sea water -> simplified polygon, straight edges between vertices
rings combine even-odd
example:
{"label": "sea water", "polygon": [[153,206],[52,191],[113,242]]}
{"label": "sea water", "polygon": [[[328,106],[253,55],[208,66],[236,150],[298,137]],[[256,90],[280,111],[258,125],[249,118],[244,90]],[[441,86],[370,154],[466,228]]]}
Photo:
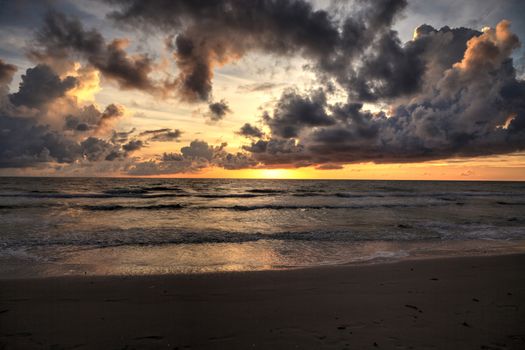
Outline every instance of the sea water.
{"label": "sea water", "polygon": [[13,278],[40,276],[187,273],[278,269],[335,264],[369,263],[447,255],[474,255],[525,252],[525,182],[375,181],[202,179],[31,178],[0,178],[0,277]]}

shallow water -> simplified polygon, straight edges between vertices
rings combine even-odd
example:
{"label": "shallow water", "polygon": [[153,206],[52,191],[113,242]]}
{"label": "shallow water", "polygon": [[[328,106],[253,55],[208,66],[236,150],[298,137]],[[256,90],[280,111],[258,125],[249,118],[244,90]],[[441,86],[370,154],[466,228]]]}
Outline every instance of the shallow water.
{"label": "shallow water", "polygon": [[270,269],[320,265],[392,260],[417,256],[483,254],[521,251],[525,237],[525,183],[509,182],[351,181],[283,180],[168,179],[43,178],[0,178],[0,276],[13,277],[72,274],[127,274],[197,272]]}

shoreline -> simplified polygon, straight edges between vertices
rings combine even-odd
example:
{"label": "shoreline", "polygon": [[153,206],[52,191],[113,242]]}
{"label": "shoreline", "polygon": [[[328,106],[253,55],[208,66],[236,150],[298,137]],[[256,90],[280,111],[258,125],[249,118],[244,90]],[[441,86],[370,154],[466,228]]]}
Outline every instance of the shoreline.
{"label": "shoreline", "polygon": [[[259,244],[275,242],[262,240],[255,242],[229,243],[215,243],[206,245],[207,251],[218,252],[221,259],[229,254],[224,247],[236,247],[232,252],[239,254],[247,264],[243,265],[238,261],[232,261],[232,265],[224,264],[224,260],[216,259],[225,265],[213,265],[213,259],[209,265],[191,266],[192,261],[176,260],[171,257],[182,255],[189,249],[200,248],[191,244],[173,245],[111,247],[84,249],[55,256],[51,262],[8,258],[0,261],[4,266],[0,268],[0,280],[44,279],[58,277],[98,277],[151,276],[204,275],[230,273],[276,271],[292,271],[306,269],[328,268],[342,266],[359,266],[392,264],[405,261],[470,257],[483,257],[525,254],[525,240],[509,240],[505,241],[491,240],[426,241],[396,242],[363,242],[359,245],[338,245],[341,255],[336,259],[332,258],[325,261],[316,261],[297,265],[273,264],[271,260],[261,264],[262,259],[256,260],[269,248]],[[201,260],[207,259],[200,250],[196,249],[192,252],[199,252]],[[360,250],[370,252],[361,257],[352,254],[361,254]],[[54,251],[42,253],[50,256]],[[138,255],[136,248],[141,248]],[[156,265],[161,261],[163,265]]]}
{"label": "shoreline", "polygon": [[377,264],[337,265],[278,270],[166,275],[102,276],[71,276],[0,280],[0,344],[6,348],[47,348],[55,344],[60,348],[178,348],[205,349],[209,348],[242,349],[247,347],[281,349],[294,348],[400,348],[519,349],[525,347],[525,254],[505,254],[501,255],[413,259]]}

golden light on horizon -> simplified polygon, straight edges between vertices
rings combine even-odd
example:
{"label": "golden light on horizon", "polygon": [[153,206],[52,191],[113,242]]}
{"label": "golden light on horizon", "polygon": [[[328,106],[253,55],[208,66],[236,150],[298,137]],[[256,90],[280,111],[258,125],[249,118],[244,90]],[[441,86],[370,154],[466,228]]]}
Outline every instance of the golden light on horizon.
{"label": "golden light on horizon", "polygon": [[263,169],[262,171],[261,169],[262,175],[263,177],[269,179],[282,179],[291,178],[292,176],[291,172],[289,170],[285,169]]}
{"label": "golden light on horizon", "polygon": [[419,163],[380,164],[364,163],[344,165],[343,169],[319,170],[314,167],[288,168],[262,168],[231,170],[215,167],[206,168],[197,173],[175,174],[167,177],[221,178],[268,179],[328,179],[341,180],[345,179],[368,180],[456,180],[464,181],[473,180],[504,180],[511,181],[522,180],[525,173],[525,155],[517,154],[513,157],[495,156],[475,160],[463,161],[457,159],[448,161],[434,161]]}

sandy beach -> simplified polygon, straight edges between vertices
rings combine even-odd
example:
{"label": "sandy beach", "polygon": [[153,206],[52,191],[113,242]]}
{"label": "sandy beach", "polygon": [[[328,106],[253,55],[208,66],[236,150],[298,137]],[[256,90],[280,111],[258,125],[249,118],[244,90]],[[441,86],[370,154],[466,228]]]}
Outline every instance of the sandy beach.
{"label": "sandy beach", "polygon": [[0,281],[0,349],[244,349],[248,348],[277,349],[305,348],[314,349],[525,349],[525,255],[501,256],[450,258],[404,261],[395,263],[357,266],[335,266],[282,271],[182,275],[93,277],[66,277]]}

